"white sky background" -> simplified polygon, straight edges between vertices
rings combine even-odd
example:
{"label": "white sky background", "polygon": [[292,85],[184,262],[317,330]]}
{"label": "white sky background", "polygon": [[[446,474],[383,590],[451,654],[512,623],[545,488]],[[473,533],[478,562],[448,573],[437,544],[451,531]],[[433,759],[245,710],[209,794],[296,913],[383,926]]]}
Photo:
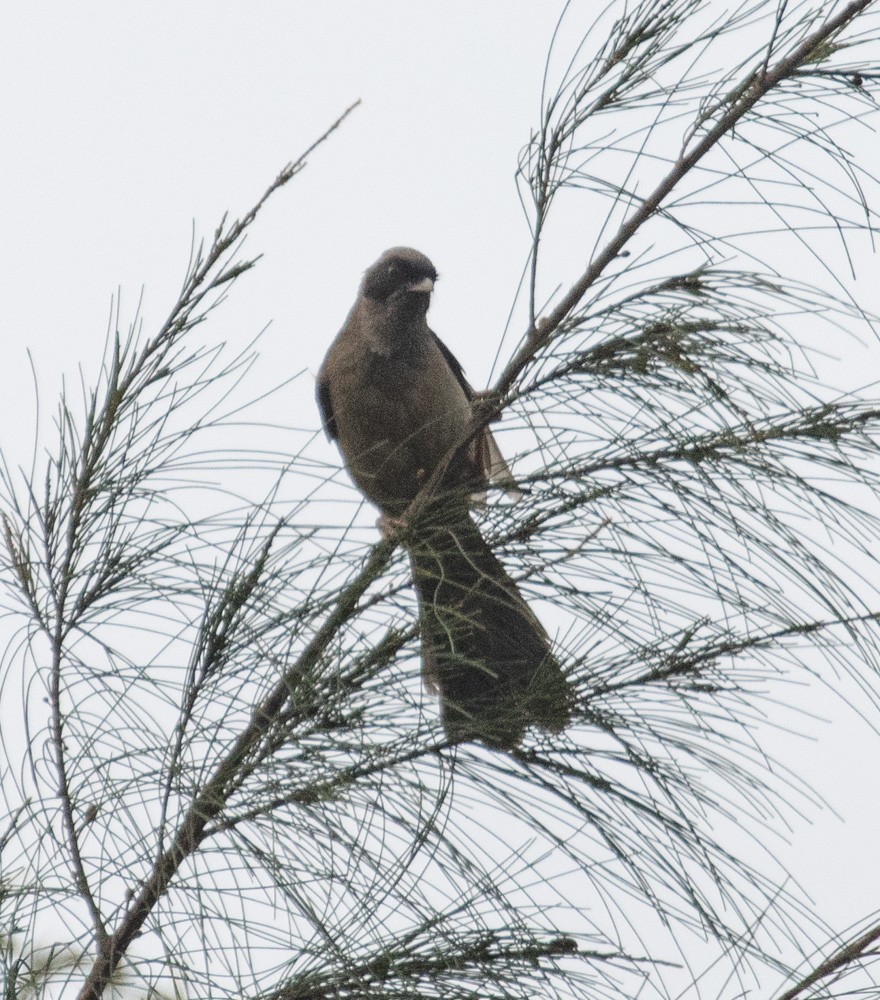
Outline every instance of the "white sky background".
{"label": "white sky background", "polygon": [[[241,348],[271,320],[261,347],[266,384],[304,368],[313,373],[345,316],[364,268],[391,244],[411,244],[429,254],[442,275],[429,319],[479,387],[486,384],[530,240],[513,181],[518,152],[537,122],[544,58],[560,4],[491,2],[275,3],[82,2],[69,5],[5,0],[0,8],[0,330],[5,353],[0,375],[0,444],[12,463],[29,461],[35,393],[27,351],[36,371],[47,429],[63,376],[94,382],[104,342],[111,296],[121,287],[123,325],[131,319],[143,286],[145,330],[157,329],[177,295],[187,262],[193,219],[199,234],[209,239],[223,212],[244,213],[278,173],[358,97],[364,103],[333,138],[313,155],[307,170],[272,200],[251,232],[246,249],[265,257],[237,286],[216,322],[217,335]],[[793,872],[816,899],[818,912],[839,930],[879,905],[880,877],[876,846],[880,822],[879,741],[859,718],[818,691],[812,709],[834,724],[812,726],[813,742],[767,736],[794,769],[808,775],[840,815],[814,814],[794,828]],[[843,341],[830,347],[829,379],[852,387],[874,379],[880,345]],[[279,398],[279,420],[298,427],[318,427],[311,374]],[[863,241],[855,243],[856,291],[868,307],[880,312],[877,257]],[[595,236],[594,219],[583,218],[583,246],[573,247],[557,277],[568,282],[582,270]],[[865,132],[865,156],[879,163],[877,137]]]}

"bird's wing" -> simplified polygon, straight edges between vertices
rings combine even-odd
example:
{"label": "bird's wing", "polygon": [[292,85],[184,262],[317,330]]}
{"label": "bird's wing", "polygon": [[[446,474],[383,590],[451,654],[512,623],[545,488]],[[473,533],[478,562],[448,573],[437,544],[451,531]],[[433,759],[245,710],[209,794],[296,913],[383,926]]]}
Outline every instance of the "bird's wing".
{"label": "bird's wing", "polygon": [[465,376],[461,365],[450,350],[443,342],[433,331],[429,331],[446,362],[464,391],[466,397],[470,400],[474,395],[474,391]]}
{"label": "bird's wing", "polygon": [[338,429],[334,414],[328,381],[322,370],[318,378],[316,395],[324,429],[330,439],[335,439],[338,435]]}
{"label": "bird's wing", "polygon": [[[476,453],[478,468],[482,469],[487,482],[504,491],[511,500],[521,500],[523,495],[488,426],[476,441]],[[449,349],[435,333],[430,332],[440,351],[470,401],[474,397],[475,393],[465,376],[461,365]],[[485,500],[485,493],[474,494],[474,502],[479,504]]]}
{"label": "bird's wing", "polygon": [[493,434],[488,427],[483,431],[478,444],[478,450],[480,462],[489,483],[497,487],[505,493],[510,500],[517,501],[522,499],[523,493],[518,484],[501,452]]}

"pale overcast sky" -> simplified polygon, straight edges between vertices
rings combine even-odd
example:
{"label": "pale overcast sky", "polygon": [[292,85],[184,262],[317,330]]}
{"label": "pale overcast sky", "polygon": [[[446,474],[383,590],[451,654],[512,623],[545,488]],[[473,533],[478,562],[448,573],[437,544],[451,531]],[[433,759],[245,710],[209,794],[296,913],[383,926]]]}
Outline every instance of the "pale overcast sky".
{"label": "pale overcast sky", "polygon": [[[208,239],[224,211],[236,216],[247,210],[277,173],[357,98],[364,102],[293,182],[270,203],[248,238],[247,251],[265,255],[257,269],[238,284],[217,322],[217,336],[242,346],[271,321],[262,343],[267,379],[304,369],[313,374],[347,312],[363,270],[389,245],[410,244],[429,254],[442,275],[429,318],[479,387],[486,384],[528,248],[528,232],[513,182],[518,152],[538,120],[543,63],[561,4],[475,0],[352,2],[80,2],[73,4],[4,0],[0,12],[0,328],[5,354],[0,376],[0,443],[12,462],[26,461],[31,449],[34,389],[28,353],[32,356],[47,426],[62,377],[91,381],[99,366],[112,296],[121,288],[123,320],[131,320],[142,289],[145,330],[156,329],[176,297],[187,261],[192,227]],[[815,724],[810,742],[771,737],[793,769],[812,778],[838,814],[812,812],[789,831],[793,873],[816,899],[817,910],[839,930],[876,908],[880,899],[878,741],[863,721],[819,692],[813,709],[834,725]],[[830,378],[853,387],[880,375],[878,344],[842,341],[828,348],[845,363],[829,367]],[[878,259],[864,240],[854,253],[855,289],[870,308],[880,311]],[[285,396],[283,420],[300,427],[318,427],[311,375]],[[590,254],[594,219],[579,220],[586,236],[557,274],[560,283],[574,279]],[[864,132],[865,155],[880,163],[876,135]]]}

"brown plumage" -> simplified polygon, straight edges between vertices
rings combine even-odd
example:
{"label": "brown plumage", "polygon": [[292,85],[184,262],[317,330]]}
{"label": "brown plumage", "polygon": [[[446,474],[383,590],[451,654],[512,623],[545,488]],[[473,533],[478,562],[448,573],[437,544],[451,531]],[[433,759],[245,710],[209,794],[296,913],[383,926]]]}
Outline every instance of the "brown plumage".
{"label": "brown plumage", "polygon": [[[469,503],[491,482],[518,496],[516,485],[488,428],[449,463],[438,490],[403,533],[419,601],[424,682],[439,695],[445,732],[454,740],[479,739],[494,747],[515,747],[532,723],[552,732],[561,731],[569,720],[570,687],[551,651],[548,636],[469,514]],[[318,376],[318,399],[326,432],[337,441],[353,480],[386,518],[400,518],[449,450],[468,435],[473,394],[457,361],[427,325],[426,314],[437,273],[425,255],[408,248],[392,248],[366,272],[355,304],[328,352]]]}

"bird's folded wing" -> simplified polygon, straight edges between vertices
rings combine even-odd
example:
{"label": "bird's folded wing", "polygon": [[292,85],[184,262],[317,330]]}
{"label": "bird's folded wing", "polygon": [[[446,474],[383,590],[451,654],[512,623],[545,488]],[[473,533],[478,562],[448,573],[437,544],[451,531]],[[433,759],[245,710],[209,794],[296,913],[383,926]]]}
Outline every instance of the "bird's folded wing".
{"label": "bird's folded wing", "polygon": [[478,442],[478,458],[488,483],[504,491],[510,500],[517,501],[522,499],[524,493],[519,487],[508,465],[501,452],[493,434],[489,429],[485,427]]}

